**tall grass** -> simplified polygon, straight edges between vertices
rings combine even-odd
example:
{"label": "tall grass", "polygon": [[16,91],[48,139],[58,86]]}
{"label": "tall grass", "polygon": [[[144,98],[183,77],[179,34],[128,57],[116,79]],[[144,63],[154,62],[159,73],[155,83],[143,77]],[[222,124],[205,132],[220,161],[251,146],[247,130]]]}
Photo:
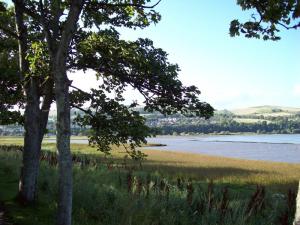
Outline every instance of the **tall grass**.
{"label": "tall grass", "polygon": [[[111,224],[138,225],[142,224],[149,225],[197,224],[205,225],[222,224],[253,225],[257,224],[278,225],[292,224],[295,207],[295,200],[294,186],[289,192],[277,193],[272,189],[263,185],[253,186],[253,184],[241,187],[239,183],[222,182],[222,179],[205,179],[180,171],[176,175],[172,166],[169,172],[167,167],[159,167],[159,162],[152,161],[140,168],[138,163],[132,162],[128,158],[125,164],[123,158],[109,159],[97,155],[77,154],[73,156],[74,167],[73,171],[74,181],[74,203],[73,216],[75,225]],[[0,147],[0,194],[0,200],[5,202],[13,221],[19,224],[53,224],[55,220],[54,214],[57,208],[56,198],[58,194],[57,185],[57,173],[56,153],[49,151],[43,151],[41,158],[41,167],[39,181],[39,199],[37,205],[25,208],[12,201],[16,192],[21,160],[21,151],[15,151],[17,146],[12,147]],[[176,169],[180,170],[180,166],[176,165]]]}

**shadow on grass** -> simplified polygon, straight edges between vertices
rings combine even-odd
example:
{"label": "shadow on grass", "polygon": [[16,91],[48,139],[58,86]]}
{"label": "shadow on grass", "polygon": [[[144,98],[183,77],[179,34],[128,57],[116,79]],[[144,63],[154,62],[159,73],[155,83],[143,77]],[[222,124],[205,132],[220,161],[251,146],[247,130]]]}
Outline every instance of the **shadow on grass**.
{"label": "shadow on grass", "polygon": [[161,162],[153,161],[147,161],[142,164],[142,170],[150,173],[155,171],[162,175],[174,180],[180,177],[184,177],[188,179],[191,179],[196,182],[199,181],[207,183],[210,180],[214,180],[218,184],[225,184],[231,186],[242,187],[251,186],[251,189],[257,185],[262,185],[266,186],[270,190],[275,191],[286,192],[290,189],[296,191],[298,186],[298,180],[285,180],[279,175],[277,179],[275,178],[269,178],[273,175],[279,174],[274,171],[274,172],[255,169],[248,169],[232,167],[212,166],[211,167],[191,166],[172,165],[174,162],[162,164]]}
{"label": "shadow on grass", "polygon": [[200,165],[196,167],[197,166],[191,166],[183,165],[183,163],[179,162],[169,161],[165,161],[163,162],[151,160],[148,160],[143,163],[143,167],[149,169],[149,170],[154,169],[167,172],[168,173],[172,174],[183,173],[192,177],[203,179],[218,179],[230,176],[234,176],[238,177],[254,175],[259,174],[267,174],[270,173],[265,171],[259,170],[250,170],[241,168],[229,167],[216,166],[216,167],[211,166],[209,167],[203,167]]}

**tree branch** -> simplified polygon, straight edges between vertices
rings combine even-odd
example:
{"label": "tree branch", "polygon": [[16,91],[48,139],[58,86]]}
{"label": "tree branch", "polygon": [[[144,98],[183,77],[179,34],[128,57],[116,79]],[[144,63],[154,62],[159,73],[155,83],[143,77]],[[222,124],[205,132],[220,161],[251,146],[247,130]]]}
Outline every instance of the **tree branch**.
{"label": "tree branch", "polygon": [[12,0],[15,5],[18,4],[18,8],[19,6],[21,10],[22,9],[24,13],[36,20],[40,22],[41,20],[41,16],[32,11],[25,6],[24,2],[20,2],[16,0]]}
{"label": "tree branch", "polygon": [[280,22],[277,22],[277,24],[281,25],[283,27],[288,30],[291,29],[298,29],[296,28],[300,27],[300,21],[299,23],[294,25],[295,26],[287,26],[284,24]]}
{"label": "tree branch", "polygon": [[70,85],[70,87],[84,94],[89,96],[90,100],[94,101],[92,100],[94,100],[94,96],[91,94],[82,90],[79,88],[72,85]]}
{"label": "tree branch", "polygon": [[43,101],[40,112],[40,130],[41,128],[40,139],[42,140],[44,134],[45,128],[46,130],[48,120],[49,112],[51,105],[53,101],[54,96],[53,91],[53,87],[54,85],[53,80],[47,80],[45,84],[45,94],[43,100]]}
{"label": "tree branch", "polygon": [[151,9],[156,7],[156,6],[162,1],[160,0],[158,2],[153,5],[149,6],[137,4],[131,3],[122,3],[118,4],[106,3],[100,3],[96,4],[100,7],[99,8],[102,6],[117,7],[126,7],[130,6],[140,8],[147,9]]}
{"label": "tree branch", "polygon": [[95,117],[91,112],[91,111],[86,110],[72,103],[70,105],[74,108],[75,108],[91,116],[91,117],[95,118]]}
{"label": "tree branch", "polygon": [[90,95],[92,94],[86,92],[79,88],[72,85],[70,85],[70,87],[85,94]]}
{"label": "tree branch", "polygon": [[[26,59],[26,55],[28,48],[27,37],[28,39],[28,33],[27,28],[24,21],[24,12],[22,7],[20,7],[24,4],[24,0],[13,0],[15,7],[16,26],[16,30],[19,38],[18,37],[19,55],[19,64],[21,80],[25,79],[26,73],[28,72],[29,68],[28,62]],[[25,86],[25,90],[27,89]]]}
{"label": "tree branch", "polygon": [[10,36],[17,39],[18,41],[20,37],[19,38],[18,34],[10,30],[5,28],[0,25],[0,30],[1,30],[6,34],[9,36]]}
{"label": "tree branch", "polygon": [[56,40],[58,39],[59,31],[59,26],[60,22],[59,20],[60,18],[63,14],[63,8],[61,6],[61,0],[55,0],[57,1],[52,1],[51,10],[51,14],[53,17],[53,18],[50,22],[51,27],[53,34],[53,39]]}
{"label": "tree branch", "polygon": [[66,57],[70,42],[73,36],[73,32],[75,31],[79,16],[81,12],[85,2],[85,0],[77,0],[75,1],[71,1],[70,11],[69,11],[63,30],[60,42],[58,46],[56,58],[56,62],[55,63],[59,64],[64,63]]}
{"label": "tree branch", "polygon": [[48,47],[50,50],[50,54],[52,54],[54,50],[53,47],[54,47],[53,44],[53,39],[51,34],[50,31],[49,27],[46,21],[46,16],[42,0],[39,1],[39,6],[42,17],[41,17],[40,21],[42,25],[45,36],[47,41]]}

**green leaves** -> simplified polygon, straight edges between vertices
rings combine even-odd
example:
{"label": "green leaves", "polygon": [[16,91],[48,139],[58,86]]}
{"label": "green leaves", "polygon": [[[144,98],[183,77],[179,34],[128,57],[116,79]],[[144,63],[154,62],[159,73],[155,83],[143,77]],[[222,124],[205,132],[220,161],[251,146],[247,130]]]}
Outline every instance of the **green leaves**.
{"label": "green leaves", "polygon": [[20,111],[11,111],[6,109],[2,107],[0,107],[0,124],[3,125],[15,124],[17,123],[23,125],[24,121],[24,118]]}
{"label": "green leaves", "polygon": [[144,96],[145,100],[146,109],[151,111],[155,110],[165,114],[170,114],[179,112],[191,116],[193,115],[207,118],[211,116],[213,112],[213,108],[209,104],[201,102],[198,97],[200,92],[195,86],[185,87],[177,78],[179,69],[178,65],[169,63],[167,57],[167,53],[159,48],[155,48],[152,41],[148,39],[139,39],[133,42],[128,42],[119,39],[119,34],[114,31],[108,30],[96,33],[93,33],[79,44],[77,59],[78,64],[76,66],[77,69],[83,69],[88,68],[96,71],[106,84],[110,84],[113,90],[116,87],[130,86],[136,89]]}
{"label": "green leaves", "polygon": [[254,9],[257,13],[252,15],[251,20],[241,24],[238,20],[234,20],[231,22],[229,32],[232,37],[239,36],[241,32],[245,37],[250,38],[261,38],[264,40],[271,40],[276,41],[280,39],[278,35],[280,28],[289,29],[298,29],[300,26],[300,20],[298,19],[300,16],[300,6],[299,1],[295,0],[238,0],[237,4],[241,6],[242,10],[250,10]]}
{"label": "green leaves", "polygon": [[[94,89],[87,93],[75,88],[71,93],[71,97],[72,103],[75,108],[80,108],[85,113],[77,116],[76,121],[79,125],[91,128],[90,144],[97,146],[99,150],[109,154],[111,144],[120,145],[124,145],[131,156],[137,159],[144,155],[134,148],[146,142],[146,137],[150,135],[150,130],[145,124],[144,118],[139,115],[134,109],[136,102],[128,107],[121,104],[124,100],[123,93],[126,87],[132,87],[137,90],[144,96],[145,110],[150,111],[158,111],[164,114],[171,114],[179,112],[187,116],[195,116],[209,118],[213,113],[214,109],[208,104],[199,100],[200,91],[194,86],[184,86],[178,79],[178,73],[179,69],[178,65],[169,63],[166,52],[159,48],[155,48],[152,41],[148,39],[139,39],[133,42],[129,41],[120,40],[119,35],[114,29],[109,29],[95,33],[91,33],[79,43],[77,47],[75,60],[77,63],[73,65],[72,69],[77,70],[81,69],[85,70],[89,69],[94,70],[97,74],[98,79],[102,79],[102,84],[98,89]],[[114,95],[114,98],[109,98],[107,94]],[[87,108],[82,109],[85,105]]]}
{"label": "green leaves", "polygon": [[6,4],[5,3],[1,1],[0,4],[0,12],[5,12],[6,10]]}
{"label": "green leaves", "polygon": [[97,146],[98,150],[103,152],[109,154],[112,144],[119,146],[124,145],[130,155],[135,157],[143,155],[134,149],[135,147],[147,142],[146,141],[145,137],[149,136],[149,129],[145,124],[145,119],[132,109],[133,105],[129,107],[122,105],[123,98],[118,95],[113,99],[107,97],[104,91],[100,89],[98,90],[93,89],[90,93],[82,93],[82,91],[75,90],[71,92],[72,104],[74,108],[79,108],[78,102],[74,101],[73,99],[78,99],[81,95],[83,100],[90,101],[89,107],[83,110],[85,114],[79,114],[75,120],[75,122],[81,126],[90,127],[91,131],[91,135],[89,137],[89,143],[94,146]]}
{"label": "green leaves", "polygon": [[47,77],[50,73],[50,68],[49,62],[50,64],[49,56],[47,50],[46,45],[44,42],[38,41],[37,42],[33,41],[29,49],[29,53],[27,54],[26,59],[28,61],[30,74],[27,75],[29,76],[42,77]]}
{"label": "green leaves", "polygon": [[[90,144],[97,146],[99,150],[108,153],[111,144],[124,145],[128,148],[128,152],[134,159],[144,156],[134,148],[145,142],[145,138],[151,133],[145,124],[144,118],[140,116],[138,112],[134,111],[135,103],[128,107],[121,104],[124,100],[123,93],[126,87],[131,87],[139,91],[145,98],[145,109],[151,111],[156,110],[166,115],[180,112],[188,116],[210,117],[213,113],[213,108],[208,104],[199,100],[200,91],[194,86],[185,87],[178,78],[179,68],[177,64],[173,64],[168,61],[168,54],[160,48],[156,48],[150,39],[139,39],[135,41],[125,41],[120,39],[120,35],[115,29],[116,27],[139,28],[144,28],[153,23],[159,22],[161,18],[160,14],[153,9],[158,1],[144,0],[91,0],[85,2],[71,42],[66,63],[68,71],[89,70],[95,71],[97,78],[103,82],[99,87],[87,93],[75,87],[71,92],[70,97],[72,106],[81,110],[84,114],[79,114],[76,121],[79,125],[91,128]],[[51,71],[53,56],[61,39],[66,20],[66,13],[70,8],[70,1],[46,1],[41,4],[37,1],[25,1],[24,21],[28,32],[26,58],[29,68],[24,81],[12,81],[5,76],[5,82],[13,82],[8,85],[18,89],[18,101],[12,101],[6,104],[11,106],[20,102],[24,98],[23,93],[19,91],[24,87],[29,87],[29,81],[33,81],[38,85],[37,99],[42,98],[49,104],[55,99],[52,94],[53,82]],[[0,26],[0,50],[10,52],[6,55],[11,60],[5,64],[17,65],[17,51],[16,40],[20,37],[13,35],[15,28],[14,11],[6,8],[5,4],[0,4],[0,25],[8,24],[6,33]],[[15,71],[10,70],[9,74],[18,72],[17,66]],[[10,42],[11,37],[16,38]],[[12,99],[17,100],[17,96]]]}
{"label": "green leaves", "polygon": [[[9,38],[5,35],[1,35],[1,30],[0,32],[0,86],[2,87],[0,90],[0,124],[3,125],[18,123],[21,124],[23,123],[23,118],[19,110],[14,107],[17,106],[22,108],[24,101],[21,82],[18,72],[18,63],[17,44],[15,39]],[[1,20],[0,22],[1,25],[5,26],[8,24],[1,24]]]}
{"label": "green leaves", "polygon": [[148,26],[152,23],[156,23],[160,21],[161,17],[159,13],[152,9],[148,9],[147,4],[151,4],[151,1],[140,0],[128,1],[111,0],[107,1],[100,1],[94,0],[87,2],[85,9],[82,15],[82,19],[84,26],[90,28],[94,26],[99,27],[102,25],[114,26],[119,27],[138,28],[144,28]]}

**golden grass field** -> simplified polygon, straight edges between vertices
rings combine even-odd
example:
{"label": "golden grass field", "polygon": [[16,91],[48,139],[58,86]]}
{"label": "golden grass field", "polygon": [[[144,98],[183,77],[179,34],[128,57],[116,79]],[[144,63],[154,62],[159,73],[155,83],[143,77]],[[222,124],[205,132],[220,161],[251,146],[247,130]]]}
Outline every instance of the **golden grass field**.
{"label": "golden grass field", "polygon": [[237,115],[255,115],[272,116],[276,117],[277,116],[290,116],[300,112],[300,108],[290,107],[272,106],[267,105],[263,106],[260,106],[244,108],[231,110],[231,112],[232,112]]}
{"label": "golden grass field", "polygon": [[[246,160],[228,158],[211,156],[206,155],[165,151],[143,149],[142,152],[148,155],[147,159],[142,164],[145,170],[157,171],[157,172],[165,175],[169,175],[173,177],[179,176],[188,177],[194,180],[207,180],[212,179],[217,182],[243,185],[256,184],[261,184],[279,189],[296,188],[297,185],[300,178],[300,164],[278,163],[264,161]],[[73,153],[104,155],[102,153],[91,147],[85,144],[72,144],[71,146]],[[121,147],[112,146],[112,159],[119,161],[123,161],[125,153],[124,149]],[[0,140],[0,144],[23,144],[23,140],[20,138],[2,138]],[[55,144],[51,143],[44,143],[42,149],[55,150]]]}

